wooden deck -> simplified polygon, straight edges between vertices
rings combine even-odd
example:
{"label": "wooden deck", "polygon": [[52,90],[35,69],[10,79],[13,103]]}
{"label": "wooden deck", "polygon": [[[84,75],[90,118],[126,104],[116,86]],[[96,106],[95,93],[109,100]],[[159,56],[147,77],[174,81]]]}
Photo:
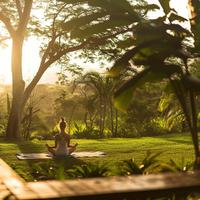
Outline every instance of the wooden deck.
{"label": "wooden deck", "polygon": [[67,199],[121,199],[125,198],[132,199],[142,199],[146,197],[158,197],[167,195],[178,194],[176,195],[184,194],[188,194],[192,192],[200,192],[200,172],[190,173],[150,175],[142,176],[114,177],[101,178],[81,179],[74,180],[56,181],[26,182],[20,177],[2,160],[0,160],[0,200],[6,197],[10,197],[10,199],[19,199],[23,200],[27,199],[57,199],[67,197]]}

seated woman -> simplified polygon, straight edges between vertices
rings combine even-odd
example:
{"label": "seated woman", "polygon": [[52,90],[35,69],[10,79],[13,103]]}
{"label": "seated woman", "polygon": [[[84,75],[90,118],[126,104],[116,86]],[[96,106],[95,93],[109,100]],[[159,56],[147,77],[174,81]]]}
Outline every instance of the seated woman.
{"label": "seated woman", "polygon": [[59,123],[60,129],[60,133],[55,136],[55,145],[52,147],[47,144],[46,144],[48,151],[54,155],[55,156],[64,156],[69,155],[76,150],[77,143],[74,145],[70,145],[70,136],[69,134],[65,132],[66,124],[66,123],[64,119],[65,118],[61,118],[61,122]]}

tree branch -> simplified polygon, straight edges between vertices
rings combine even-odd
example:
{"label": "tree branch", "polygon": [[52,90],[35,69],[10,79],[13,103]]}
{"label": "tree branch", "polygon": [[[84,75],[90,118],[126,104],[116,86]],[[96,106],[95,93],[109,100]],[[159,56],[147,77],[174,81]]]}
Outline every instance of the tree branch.
{"label": "tree branch", "polygon": [[5,41],[6,40],[10,39],[12,38],[8,36],[2,37],[0,35],[0,43]]}
{"label": "tree branch", "polygon": [[26,0],[25,3],[24,8],[22,13],[22,17],[19,23],[18,32],[22,34],[23,35],[26,29],[28,23],[28,19],[29,21],[31,11],[32,5],[33,0]]}
{"label": "tree branch", "polygon": [[20,0],[15,0],[16,5],[19,16],[19,19],[22,20],[22,8]]}
{"label": "tree branch", "polygon": [[2,21],[6,27],[6,28],[8,31],[11,37],[13,37],[13,36],[15,32],[15,31],[11,23],[9,18],[5,16],[1,11],[0,14],[0,21]]}
{"label": "tree branch", "polygon": [[47,56],[48,57],[50,50],[51,52],[51,46],[53,49],[53,45],[56,38],[52,39],[49,43],[47,48],[43,55],[38,71],[31,82],[30,83],[26,88],[24,92],[24,96],[23,105],[25,105],[26,101],[27,101],[29,96],[34,88],[37,84],[46,70],[55,62],[68,53],[83,49],[89,45],[92,47],[93,46],[102,45],[100,44],[105,43],[106,40],[119,34],[121,34],[131,30],[129,28],[125,30],[121,30],[115,33],[110,34],[112,35],[107,35],[102,38],[91,38],[78,45],[65,48],[65,49],[59,51],[54,55],[49,58],[50,59],[46,61]]}

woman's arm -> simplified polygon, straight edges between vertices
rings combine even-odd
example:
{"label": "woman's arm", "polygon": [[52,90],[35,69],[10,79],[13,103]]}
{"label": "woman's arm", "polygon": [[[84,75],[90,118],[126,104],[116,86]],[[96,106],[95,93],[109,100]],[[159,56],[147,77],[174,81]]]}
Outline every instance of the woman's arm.
{"label": "woman's arm", "polygon": [[67,147],[72,147],[74,146],[70,145],[70,137],[68,133],[66,136],[66,139]]}
{"label": "woman's arm", "polygon": [[68,147],[75,147],[79,144],[77,143],[73,145],[70,144],[70,136],[67,136],[66,140],[67,146]]}

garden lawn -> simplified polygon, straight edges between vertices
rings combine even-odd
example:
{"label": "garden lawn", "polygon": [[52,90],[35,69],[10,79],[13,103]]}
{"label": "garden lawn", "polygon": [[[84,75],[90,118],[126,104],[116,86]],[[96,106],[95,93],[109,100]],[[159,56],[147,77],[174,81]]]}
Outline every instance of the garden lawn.
{"label": "garden lawn", "polygon": [[[188,134],[174,134],[172,135],[163,136],[157,137],[148,137],[128,139],[126,138],[106,139],[92,140],[72,140],[72,143],[78,142],[79,146],[78,145],[77,151],[102,151],[108,154],[104,157],[94,158],[90,158],[72,159],[66,160],[65,164],[69,169],[74,165],[79,165],[86,162],[99,163],[107,164],[114,174],[116,174],[121,165],[123,160],[133,158],[139,163],[144,157],[147,151],[156,152],[162,152],[159,158],[163,161],[167,161],[171,159],[177,162],[182,162],[183,156],[186,162],[193,161],[194,157],[193,148],[190,135]],[[53,141],[43,141],[35,140],[31,142],[20,142],[16,144],[15,143],[7,142],[0,140],[0,157],[10,165],[19,174],[27,181],[31,181],[35,180],[34,173],[38,173],[35,169],[36,168],[39,170],[39,166],[49,166],[55,164],[56,160],[28,161],[17,160],[15,154],[19,152],[27,153],[40,152],[46,152],[45,143],[53,144]],[[35,172],[33,173],[33,167]],[[47,173],[49,173],[47,169]]]}

